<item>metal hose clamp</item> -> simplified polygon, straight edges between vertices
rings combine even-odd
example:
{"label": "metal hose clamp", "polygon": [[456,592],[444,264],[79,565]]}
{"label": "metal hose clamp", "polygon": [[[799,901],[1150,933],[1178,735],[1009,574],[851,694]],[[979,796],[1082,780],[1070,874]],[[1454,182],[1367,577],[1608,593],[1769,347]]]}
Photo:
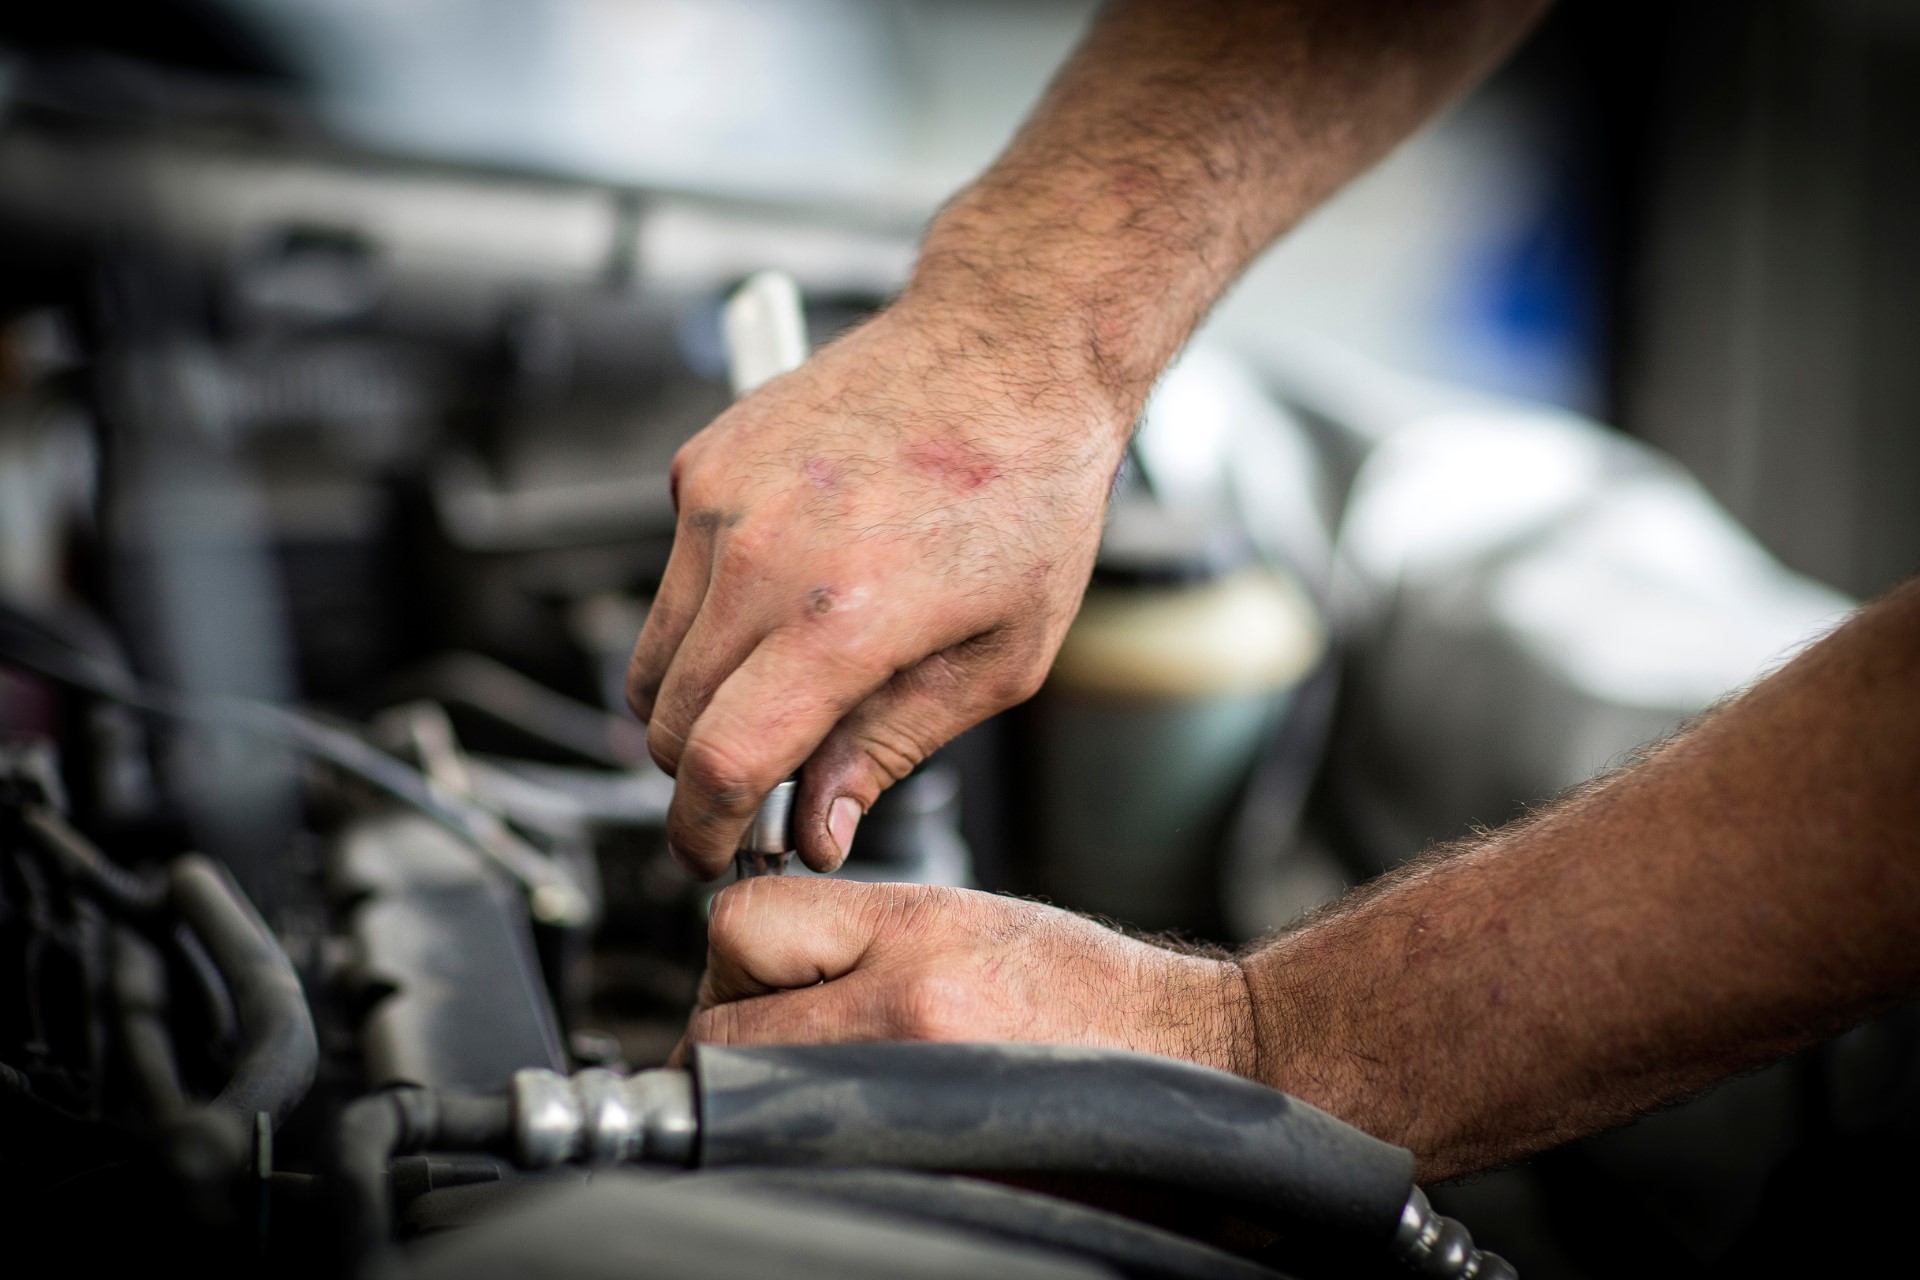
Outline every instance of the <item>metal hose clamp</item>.
{"label": "metal hose clamp", "polygon": [[1518,1280],[1514,1267],[1498,1255],[1478,1249],[1462,1224],[1435,1211],[1422,1190],[1416,1186],[1409,1196],[1391,1244],[1394,1254],[1416,1274],[1440,1280]]}
{"label": "metal hose clamp", "polygon": [[513,1123],[517,1163],[527,1168],[542,1168],[566,1162],[605,1165],[632,1161],[684,1165],[691,1163],[697,1126],[692,1079],[686,1070],[670,1068],[651,1069],[627,1076],[594,1067],[567,1077],[540,1068],[517,1071],[512,1083]]}

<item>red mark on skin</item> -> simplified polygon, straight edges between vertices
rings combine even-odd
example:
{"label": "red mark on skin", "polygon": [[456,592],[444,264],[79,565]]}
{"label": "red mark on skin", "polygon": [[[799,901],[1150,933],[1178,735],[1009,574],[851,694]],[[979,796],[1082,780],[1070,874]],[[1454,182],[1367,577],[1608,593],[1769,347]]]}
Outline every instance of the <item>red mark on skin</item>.
{"label": "red mark on skin", "polygon": [[1118,197],[1131,201],[1156,192],[1165,186],[1152,171],[1133,165],[1121,165],[1112,170],[1112,190]]}
{"label": "red mark on skin", "polygon": [[870,594],[867,588],[859,586],[841,589],[828,585],[818,585],[807,592],[807,608],[809,612],[818,615],[858,608],[865,604]]}
{"label": "red mark on skin", "polygon": [[840,467],[822,458],[810,458],[803,464],[802,471],[807,480],[816,488],[822,490],[831,490],[838,487],[842,479],[842,471]]}
{"label": "red mark on skin", "polygon": [[1488,993],[1488,1000],[1490,1005],[1497,1008],[1505,1004],[1505,992],[1502,984],[1494,983]]}
{"label": "red mark on skin", "polygon": [[971,446],[950,437],[936,437],[915,444],[906,450],[904,457],[907,463],[934,476],[951,487],[962,492],[974,492],[999,477],[999,471],[992,463]]}

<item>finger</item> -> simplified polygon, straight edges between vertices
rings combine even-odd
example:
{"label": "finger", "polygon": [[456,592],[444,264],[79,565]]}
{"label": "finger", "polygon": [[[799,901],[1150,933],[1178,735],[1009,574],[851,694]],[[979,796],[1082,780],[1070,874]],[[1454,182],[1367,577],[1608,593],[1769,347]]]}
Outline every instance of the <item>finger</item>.
{"label": "finger", "polygon": [[663,1065],[670,1068],[683,1068],[689,1064],[690,1053],[693,1042],[692,1035],[692,1018],[690,1017],[688,1027],[666,1059]]}
{"label": "finger", "polygon": [[890,916],[900,910],[910,892],[907,887],[797,878],[760,877],[733,884],[715,897],[708,922],[708,963],[698,1002],[704,1008],[784,989],[807,987],[840,977],[853,970],[870,951]]}
{"label": "finger", "polygon": [[722,521],[710,512],[698,512],[680,520],[658,592],[651,603],[629,663],[626,682],[627,700],[632,711],[643,723],[651,720],[660,685],[682,640],[700,610],[710,576],[715,531]]}
{"label": "finger", "polygon": [[686,1035],[687,1043],[718,1044],[843,1043],[899,1039],[903,1037],[893,1013],[893,1001],[884,982],[857,973],[837,981],[728,1003],[694,1013]]}
{"label": "finger", "polygon": [[688,736],[718,690],[781,621],[781,616],[799,608],[799,601],[794,601],[753,564],[753,553],[741,547],[739,537],[723,530],[712,538],[712,569],[699,612],[685,633],[653,702],[653,720],[647,724],[647,744],[661,769],[678,775]]}
{"label": "finger", "polygon": [[851,645],[836,644],[825,629],[806,624],[774,630],[725,680],[687,733],[677,761],[675,790],[666,821],[668,844],[674,855],[691,873],[711,879],[729,865],[742,831],[770,789],[793,772],[840,718],[888,680],[894,670],[887,657],[865,655]]}
{"label": "finger", "polygon": [[861,818],[881,794],[949,740],[993,714],[1032,695],[1046,671],[1039,654],[1022,651],[996,631],[935,653],[896,675],[842,718],[809,758],[796,799],[794,823],[798,852],[807,866],[823,873],[841,866],[850,849]]}

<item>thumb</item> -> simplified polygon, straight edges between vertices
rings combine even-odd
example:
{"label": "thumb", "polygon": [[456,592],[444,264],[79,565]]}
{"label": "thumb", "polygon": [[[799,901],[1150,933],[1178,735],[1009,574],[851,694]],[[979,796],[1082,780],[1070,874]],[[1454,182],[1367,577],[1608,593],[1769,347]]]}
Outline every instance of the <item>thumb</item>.
{"label": "thumb", "polygon": [[814,871],[829,872],[841,865],[850,849],[860,820],[885,789],[902,779],[939,747],[991,715],[1031,696],[1045,677],[1046,663],[1020,661],[991,633],[934,654],[898,674],[847,713],[820,744],[805,766],[795,804],[794,829],[799,856]]}
{"label": "thumb", "polygon": [[755,877],[731,885],[715,897],[708,923],[708,966],[698,999],[704,1009],[778,990],[805,987],[838,978],[855,969],[868,954],[894,909],[898,886],[795,877]]}

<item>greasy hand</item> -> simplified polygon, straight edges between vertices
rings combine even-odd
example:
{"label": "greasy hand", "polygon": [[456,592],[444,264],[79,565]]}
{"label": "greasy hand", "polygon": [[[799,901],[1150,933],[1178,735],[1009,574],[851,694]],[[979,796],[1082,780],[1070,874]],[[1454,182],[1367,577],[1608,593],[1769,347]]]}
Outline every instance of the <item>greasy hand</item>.
{"label": "greasy hand", "polygon": [[989,340],[945,314],[928,320],[903,303],[735,405],[681,449],[672,468],[678,523],[672,555],[629,666],[628,701],[648,726],[650,752],[677,783],[666,832],[677,859],[693,873],[710,879],[729,864],[740,833],[768,790],[806,761],[794,819],[799,854],[810,867],[828,871],[842,862],[857,822],[879,793],[952,736],[1036,690],[1083,593],[1131,411],[1042,365],[984,346]]}
{"label": "greasy hand", "polygon": [[904,1040],[1057,1042],[1157,1053],[1253,1076],[1257,1067],[1249,989],[1237,962],[1179,953],[1127,937],[1090,920],[1044,905],[967,890],[794,877],[745,879],[717,895],[709,923],[709,964],[687,1035],[690,1041],[724,1044]]}

